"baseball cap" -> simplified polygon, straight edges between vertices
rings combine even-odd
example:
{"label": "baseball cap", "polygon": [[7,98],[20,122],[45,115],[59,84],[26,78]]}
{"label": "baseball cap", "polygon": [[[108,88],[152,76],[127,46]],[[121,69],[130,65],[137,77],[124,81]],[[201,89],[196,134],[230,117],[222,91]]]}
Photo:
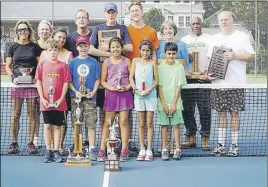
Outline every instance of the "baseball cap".
{"label": "baseball cap", "polygon": [[76,46],[81,43],[85,43],[89,45],[90,43],[90,42],[87,36],[81,35],[82,36],[78,36],[76,40]]}
{"label": "baseball cap", "polygon": [[117,5],[113,3],[109,3],[105,5],[105,12],[110,11],[108,10],[113,10],[117,12]]}

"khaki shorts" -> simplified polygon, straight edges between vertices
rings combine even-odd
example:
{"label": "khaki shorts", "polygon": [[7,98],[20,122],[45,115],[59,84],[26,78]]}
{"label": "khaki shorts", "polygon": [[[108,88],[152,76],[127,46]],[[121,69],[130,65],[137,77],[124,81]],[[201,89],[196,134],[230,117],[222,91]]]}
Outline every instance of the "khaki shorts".
{"label": "khaki shorts", "polygon": [[[92,128],[92,129],[96,128],[97,117],[96,100],[89,99],[85,98],[82,98],[81,102],[79,103],[79,107],[81,110],[81,116],[79,120],[81,122],[85,121],[85,123],[88,128]],[[75,100],[75,98],[71,98],[71,108],[72,114],[71,112],[72,122],[73,124],[76,120],[77,121],[76,115],[77,103],[73,100]]]}

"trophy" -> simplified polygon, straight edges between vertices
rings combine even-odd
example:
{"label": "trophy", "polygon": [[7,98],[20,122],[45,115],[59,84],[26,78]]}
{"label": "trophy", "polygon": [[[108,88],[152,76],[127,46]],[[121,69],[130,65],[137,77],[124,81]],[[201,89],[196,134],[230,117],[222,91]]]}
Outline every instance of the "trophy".
{"label": "trophy", "polygon": [[18,76],[18,78],[17,83],[20,84],[31,84],[32,82],[32,76],[29,74],[32,72],[33,68],[19,68],[19,72],[20,71],[22,75],[20,76]]}
{"label": "trophy", "polygon": [[77,154],[74,157],[71,153],[71,151],[69,151],[69,154],[67,158],[67,163],[66,161],[65,166],[78,166],[85,167],[92,166],[92,164],[88,155],[88,150],[86,150],[86,154],[85,156],[81,156],[83,155],[82,146],[82,124],[79,119],[80,119],[81,115],[81,110],[79,107],[79,103],[81,102],[81,98],[76,98],[75,101],[77,103],[76,116],[77,120],[78,121],[74,122],[74,148],[73,152]]}
{"label": "trophy", "polygon": [[142,79],[141,86],[141,90],[138,90],[137,94],[141,96],[143,96],[146,89],[146,68],[144,68],[143,71],[142,76],[141,74]]}
{"label": "trophy", "polygon": [[[98,42],[100,46],[102,43],[106,43],[109,44],[110,39],[114,37],[120,37],[120,29],[114,29],[110,30],[102,30],[98,31]],[[101,63],[105,62],[103,61],[109,57],[99,57],[99,62]]]}
{"label": "trophy", "polygon": [[191,54],[192,55],[191,62],[192,68],[192,72],[188,72],[187,78],[192,79],[200,79],[201,77],[205,75],[205,72],[200,72],[199,69],[200,60],[199,62],[200,56],[199,58],[200,52],[196,49],[194,49]]}
{"label": "trophy", "polygon": [[229,60],[228,59],[224,57],[224,53],[227,52],[231,52],[232,50],[231,48],[227,48],[223,46],[219,47],[215,47],[213,48],[213,52],[211,57],[209,66],[208,71],[209,74],[212,74],[212,77],[221,79],[225,79],[226,72],[228,67]]}
{"label": "trophy", "polygon": [[118,69],[118,77],[117,81],[118,81],[116,86],[114,87],[120,90],[122,89],[121,80],[122,82],[122,74],[121,69]]}
{"label": "trophy", "polygon": [[54,97],[55,89],[52,85],[52,81],[53,81],[51,77],[48,79],[48,80],[50,84],[48,91],[49,95],[49,105],[48,103],[47,108],[57,108],[57,103],[54,103]]}
{"label": "trophy", "polygon": [[168,112],[167,116],[168,118],[172,118],[173,117],[172,108],[171,106],[168,106]]}
{"label": "trophy", "polygon": [[81,97],[87,97],[88,99],[88,93],[90,93],[90,89],[87,89],[85,85],[86,83],[86,79],[90,72],[90,70],[88,66],[83,64],[81,65],[79,65],[78,69],[77,67],[77,71],[79,76],[79,92],[81,93]]}
{"label": "trophy", "polygon": [[111,148],[111,152],[109,153],[108,154],[106,159],[105,160],[104,167],[104,171],[120,172],[120,163],[119,159],[114,151],[114,150],[120,146],[121,142],[121,140],[116,137],[117,133],[116,129],[119,127],[118,120],[118,114],[115,118],[113,125],[112,124],[111,119],[109,119],[110,126],[109,129],[110,130],[109,137],[106,141],[107,143],[107,148],[108,146]]}

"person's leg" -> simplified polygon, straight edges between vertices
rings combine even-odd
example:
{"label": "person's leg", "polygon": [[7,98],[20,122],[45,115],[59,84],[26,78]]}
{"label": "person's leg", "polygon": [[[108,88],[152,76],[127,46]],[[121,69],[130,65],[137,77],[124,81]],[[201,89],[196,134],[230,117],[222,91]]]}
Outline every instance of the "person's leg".
{"label": "person's leg", "polygon": [[33,142],[36,147],[39,148],[41,145],[41,141],[39,136],[40,120],[40,114],[41,116],[40,107],[40,99],[41,98],[37,97],[35,99],[35,106],[36,114],[36,118],[35,122],[36,120],[35,127],[34,140]]}
{"label": "person's leg", "polygon": [[177,160],[179,160],[181,157],[180,141],[180,125],[173,125],[174,133],[175,142],[176,150],[175,148],[173,158]]}
{"label": "person's leg", "polygon": [[37,148],[36,147],[33,143],[35,130],[36,120],[36,108],[35,106],[36,102],[36,98],[28,98],[27,100],[26,98],[27,105],[28,123],[29,142],[29,143],[27,147],[27,151],[31,154],[33,154],[37,152]]}
{"label": "person's leg", "polygon": [[161,132],[162,148],[162,157],[161,155],[162,160],[169,160],[169,153],[167,147],[167,130],[168,126],[166,125],[162,125],[161,128]]}
{"label": "person's leg", "polygon": [[10,122],[11,126],[10,130],[12,137],[13,141],[10,145],[8,153],[9,152],[11,154],[15,154],[19,151],[18,142],[18,136],[20,128],[20,124],[19,121],[20,119],[22,106],[23,100],[18,98],[13,98],[15,99],[11,99],[11,105],[12,110],[11,115],[11,120]]}
{"label": "person's leg", "polygon": [[146,114],[147,130],[148,128],[147,133],[148,144],[147,148],[145,160],[148,161],[152,161],[153,159],[153,154],[152,149],[153,143],[154,127],[153,121],[154,113],[153,111],[147,111]]}
{"label": "person's leg", "polygon": [[145,137],[144,133],[145,121],[145,112],[143,111],[137,111],[138,121],[138,128],[139,136],[140,150],[136,160],[141,161],[145,159],[145,154],[146,154],[144,138]]}
{"label": "person's leg", "polygon": [[128,147],[129,131],[129,119],[128,117],[129,111],[120,111],[119,114],[119,122],[121,134],[122,148],[120,156],[120,161],[127,161],[128,159]]}
{"label": "person's leg", "polygon": [[[52,158],[53,158],[52,154],[51,143],[51,125],[45,123],[44,126],[44,136],[46,148],[46,152],[43,158],[42,157],[42,162],[47,163],[52,162]],[[44,120],[44,122],[46,122],[47,114],[48,114],[47,112],[43,112]]]}
{"label": "person's leg", "polygon": [[117,112],[105,112],[104,122],[103,124],[101,136],[101,143],[99,152],[97,156],[97,161],[104,161],[105,156],[106,152],[105,154],[106,141],[108,137],[109,129],[110,126],[109,121],[111,120],[113,121],[115,117],[116,113]]}

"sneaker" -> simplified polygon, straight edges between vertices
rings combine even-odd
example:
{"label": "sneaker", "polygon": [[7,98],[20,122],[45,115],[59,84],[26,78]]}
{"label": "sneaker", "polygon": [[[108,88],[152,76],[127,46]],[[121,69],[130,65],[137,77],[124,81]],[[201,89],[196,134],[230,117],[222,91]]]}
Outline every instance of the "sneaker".
{"label": "sneaker", "polygon": [[174,159],[176,160],[180,160],[181,156],[181,150],[175,149],[173,156]]}
{"label": "sneaker", "polygon": [[55,158],[53,158],[56,163],[58,163],[63,162],[63,158],[61,154],[60,154],[58,150],[53,152],[53,157]]}
{"label": "sneaker", "polygon": [[231,156],[236,157],[238,154],[238,148],[236,144],[231,144],[230,151],[229,149],[228,156]]}
{"label": "sneaker", "polygon": [[30,142],[27,146],[27,152],[30,154],[36,154],[37,153],[37,149],[35,145],[31,142],[31,144]]}
{"label": "sneaker", "polygon": [[169,154],[168,150],[164,150],[166,151],[162,150],[162,152],[161,159],[165,161],[169,160]]}
{"label": "sneaker", "polygon": [[134,142],[133,141],[129,141],[128,146],[128,147],[129,152],[137,153],[138,151],[138,150]]}
{"label": "sneaker", "polygon": [[219,155],[223,155],[226,154],[226,150],[224,146],[220,143],[218,143],[216,147],[214,149],[213,154],[221,156]]}
{"label": "sneaker", "polygon": [[145,159],[146,152],[145,149],[141,149],[139,152],[139,154],[136,159],[138,161],[144,161]]}
{"label": "sneaker", "polygon": [[100,149],[97,156],[97,161],[100,162],[104,162],[105,156],[106,156],[105,149]]}
{"label": "sneaker", "polygon": [[93,148],[89,150],[89,156],[92,161],[97,161],[97,152],[96,148]]}
{"label": "sneaker", "polygon": [[146,152],[145,161],[153,161],[153,152],[151,150],[147,150]]}
{"label": "sneaker", "polygon": [[53,161],[52,152],[50,149],[49,151],[47,151],[45,155],[42,159],[42,162],[45,163],[49,163]]}
{"label": "sneaker", "polygon": [[10,144],[8,154],[17,154],[19,151],[19,147],[17,141],[16,143],[14,142]]}
{"label": "sneaker", "polygon": [[121,152],[120,157],[120,161],[123,162],[124,162],[128,161],[129,157],[128,156],[128,150],[126,149],[122,149]]}
{"label": "sneaker", "polygon": [[40,148],[41,146],[41,141],[39,137],[34,137],[33,144],[37,147],[35,148]]}

